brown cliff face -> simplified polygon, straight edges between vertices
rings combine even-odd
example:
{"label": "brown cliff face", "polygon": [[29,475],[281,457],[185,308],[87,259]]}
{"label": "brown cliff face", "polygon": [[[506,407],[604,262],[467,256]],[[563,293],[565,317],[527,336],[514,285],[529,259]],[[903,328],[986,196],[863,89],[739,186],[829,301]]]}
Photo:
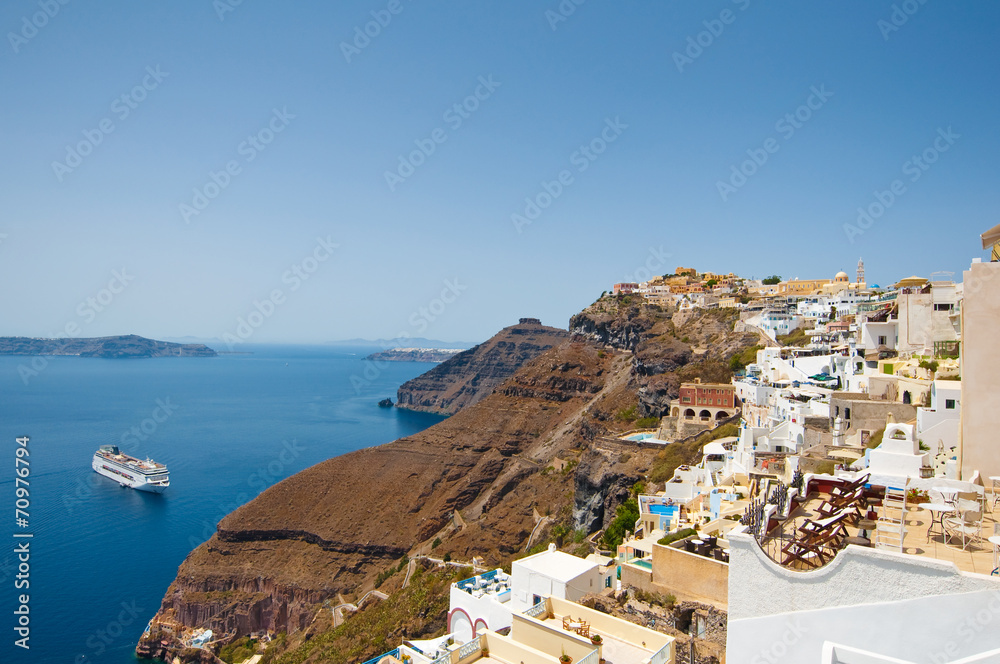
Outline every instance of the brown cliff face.
{"label": "brown cliff face", "polygon": [[[496,565],[537,542],[555,525],[592,532],[606,526],[633,484],[650,470],[656,452],[601,439],[631,426],[613,416],[621,407],[635,407],[643,388],[661,386],[667,392],[683,378],[720,379],[726,353],[746,343],[723,312],[699,312],[682,319],[657,307],[637,312],[643,323],[631,326],[629,352],[603,345],[601,327],[613,338],[619,317],[627,327],[629,311],[608,317],[574,317],[580,334],[570,341],[535,324],[523,334],[509,327],[497,336],[556,340],[558,344],[538,354],[489,394],[426,431],[382,446],[360,450],[319,464],[273,486],[220,522],[216,534],[187,557],[166,594],[153,625],[210,627],[218,634],[244,635],[257,630],[299,632],[321,615],[320,607],[340,593],[354,596],[369,589],[377,573],[395,564],[401,556],[431,553],[432,541],[442,538],[433,555],[448,553],[460,561],[479,555],[487,565]],[[463,374],[453,374],[458,383],[472,384],[477,368],[467,364]],[[639,371],[636,365],[669,367],[668,356],[677,366],[663,374]]]}
{"label": "brown cliff face", "polygon": [[565,424],[574,420],[601,389],[609,371],[628,372],[627,360],[602,352],[590,343],[565,341],[532,362],[496,392],[424,432],[380,447],[364,449],[323,462],[279,483],[223,519],[213,537],[190,554],[164,597],[157,620],[211,628],[220,633],[244,634],[261,629],[292,632],[302,629],[314,619],[318,606],[339,592],[352,593],[365,581],[422,543],[451,532],[454,514],[460,511],[473,538],[452,537],[435,554],[451,551],[457,558],[486,552],[494,564],[523,545],[534,526],[532,507],[543,511],[568,502],[565,489],[572,487],[572,477],[543,477],[539,472],[558,454],[580,444],[579,431]]}
{"label": "brown cliff face", "polygon": [[544,326],[536,319],[525,318],[516,325],[505,328],[489,340],[454,356],[427,372],[403,384],[397,392],[397,407],[451,416],[463,407],[477,402],[489,394],[523,365],[569,337],[565,330]]}

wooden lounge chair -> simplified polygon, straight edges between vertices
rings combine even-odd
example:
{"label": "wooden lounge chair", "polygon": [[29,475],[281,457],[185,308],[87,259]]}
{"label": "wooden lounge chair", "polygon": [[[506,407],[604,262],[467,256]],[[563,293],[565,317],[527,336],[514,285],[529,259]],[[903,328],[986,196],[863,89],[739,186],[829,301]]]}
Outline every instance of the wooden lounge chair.
{"label": "wooden lounge chair", "polygon": [[835,497],[821,503],[817,509],[817,513],[823,518],[828,518],[845,509],[849,509],[854,521],[855,521],[863,516],[860,508],[864,501],[864,488],[857,488],[854,492]]}
{"label": "wooden lounge chair", "polygon": [[786,566],[796,563],[807,567],[816,568],[820,567],[825,564],[834,553],[834,551],[822,545],[811,544],[801,539],[793,539],[781,549],[784,556],[782,564]]}
{"label": "wooden lounge chair", "polygon": [[832,488],[830,493],[831,497],[837,497],[852,493],[859,489],[864,489],[865,484],[867,484],[870,478],[870,474],[865,474],[865,475],[845,485]]}

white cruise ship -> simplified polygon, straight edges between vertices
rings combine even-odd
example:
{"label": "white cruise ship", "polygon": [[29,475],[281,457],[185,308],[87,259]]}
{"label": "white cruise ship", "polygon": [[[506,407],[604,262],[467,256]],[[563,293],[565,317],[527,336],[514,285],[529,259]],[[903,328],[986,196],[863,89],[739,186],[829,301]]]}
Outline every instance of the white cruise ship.
{"label": "white cruise ship", "polygon": [[162,493],[169,485],[169,475],[166,466],[148,459],[143,461],[123,453],[114,445],[102,445],[93,457],[92,467],[97,473],[119,482],[122,486],[155,493]]}

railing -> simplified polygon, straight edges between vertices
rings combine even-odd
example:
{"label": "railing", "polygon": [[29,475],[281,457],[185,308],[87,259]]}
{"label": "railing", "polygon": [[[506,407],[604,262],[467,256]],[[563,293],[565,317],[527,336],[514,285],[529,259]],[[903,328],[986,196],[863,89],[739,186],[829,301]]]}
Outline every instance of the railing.
{"label": "railing", "polygon": [[541,615],[547,613],[547,607],[544,601],[536,604],[530,607],[523,612],[523,614],[532,617],[536,618]]}
{"label": "railing", "polygon": [[477,579],[481,579],[485,581],[491,580],[495,578],[497,573],[497,569],[495,569],[488,572],[456,582],[459,589],[465,590],[467,585],[474,584]]}
{"label": "railing", "polygon": [[480,644],[481,637],[477,636],[472,640],[463,645],[459,650],[458,657],[459,661],[466,658],[475,653],[481,651],[481,642]]}
{"label": "railing", "polygon": [[666,664],[669,660],[671,645],[671,643],[667,643],[659,650],[650,657],[650,664]]}
{"label": "railing", "polygon": [[600,649],[595,649],[590,653],[580,660],[579,659],[579,664],[599,664],[600,660]]}
{"label": "railing", "polygon": [[399,653],[399,647],[391,651],[382,654],[376,657],[369,659],[362,664],[377,664],[382,658],[390,656],[398,659]]}
{"label": "railing", "polygon": [[451,658],[451,654],[452,653],[448,652],[437,659],[432,662],[432,664],[450,664]]}

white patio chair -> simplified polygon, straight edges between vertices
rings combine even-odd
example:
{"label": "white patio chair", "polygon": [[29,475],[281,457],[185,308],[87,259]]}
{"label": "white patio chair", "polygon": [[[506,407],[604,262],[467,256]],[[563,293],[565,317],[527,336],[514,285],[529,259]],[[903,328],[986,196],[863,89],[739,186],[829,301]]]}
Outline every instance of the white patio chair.
{"label": "white patio chair", "polygon": [[957,537],[961,542],[961,549],[966,550],[971,545],[983,542],[981,533],[983,514],[977,494],[972,493],[973,498],[969,498],[969,494],[960,494],[957,499],[958,515],[950,517],[944,517],[943,522],[945,534],[944,540],[947,545],[951,545]]}

